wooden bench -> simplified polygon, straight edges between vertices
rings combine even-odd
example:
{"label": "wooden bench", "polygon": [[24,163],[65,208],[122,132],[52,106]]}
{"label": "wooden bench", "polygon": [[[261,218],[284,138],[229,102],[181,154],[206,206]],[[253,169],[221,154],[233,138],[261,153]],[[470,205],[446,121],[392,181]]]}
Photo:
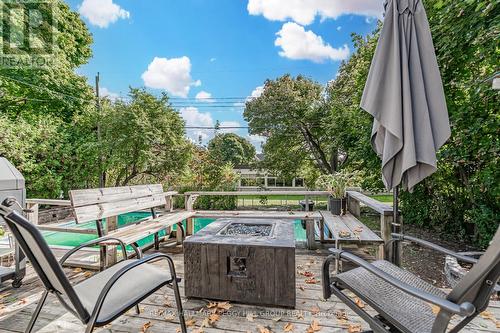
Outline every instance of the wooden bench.
{"label": "wooden bench", "polygon": [[[331,240],[335,245],[335,247],[340,249],[344,244],[355,245],[359,247],[371,246],[376,245],[377,258],[383,258],[383,240],[374,232],[355,217],[349,213],[341,216],[335,215],[328,211],[320,211],[323,218],[323,222],[327,227],[331,236]],[[328,243],[328,240],[323,240],[323,242]]]}
{"label": "wooden bench", "polygon": [[[127,245],[133,246],[137,253],[141,253],[138,241],[154,234],[154,247],[159,249],[160,232],[165,230],[168,234],[173,225],[177,224],[179,229],[182,230],[182,223],[186,218],[195,215],[187,212],[171,213],[172,196],[177,192],[164,192],[161,184],[153,185],[145,185],[92,189],[74,190],[70,191],[70,198],[75,217],[77,223],[82,223],[95,221],[98,237],[111,236],[121,239]],[[152,219],[141,221],[118,229],[118,216],[123,214],[143,210],[151,210]],[[101,247],[100,264],[101,268],[116,262],[116,247],[105,244]],[[169,213],[163,216],[158,216],[155,208],[163,206]],[[183,233],[177,232],[177,241],[181,241]],[[105,225],[102,220],[106,219]]]}
{"label": "wooden bench", "polygon": [[[348,205],[348,209],[351,214],[359,218],[360,214],[360,203],[380,214],[380,234],[385,244],[391,240],[391,236],[393,223],[393,208],[391,205],[385,204],[363,194],[363,193],[355,191],[347,191]],[[392,253],[385,253],[390,258]],[[388,249],[389,252],[392,250]]]}

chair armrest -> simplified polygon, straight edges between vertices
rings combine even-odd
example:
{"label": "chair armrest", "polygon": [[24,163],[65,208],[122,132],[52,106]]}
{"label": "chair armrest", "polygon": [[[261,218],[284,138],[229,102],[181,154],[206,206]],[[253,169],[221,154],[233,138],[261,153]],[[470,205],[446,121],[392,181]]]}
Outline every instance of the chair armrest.
{"label": "chair armrest", "polygon": [[453,251],[438,245],[425,240],[420,239],[415,237],[399,234],[393,233],[392,236],[395,241],[407,241],[426,247],[431,249],[445,254],[456,258],[464,262],[472,264],[476,264],[478,260],[472,257],[459,253]]}
{"label": "chair armrest", "polygon": [[68,252],[60,259],[59,264],[63,265],[68,258],[75,253],[80,250],[84,248],[89,247],[100,244],[101,242],[108,241],[114,241],[119,245],[122,247],[122,253],[125,260],[127,259],[126,246],[120,239],[112,237],[104,236],[105,237],[98,238],[94,240],[89,241],[78,246],[72,249]]}
{"label": "chair armrest", "polygon": [[171,282],[172,282],[175,288],[178,288],[178,281],[176,275],[174,263],[170,256],[162,253],[157,253],[138,259],[123,267],[114,274],[105,285],[98,298],[91,317],[91,321],[95,322],[95,320],[98,316],[100,312],[107,295],[115,283],[126,273],[136,267],[147,263],[161,259],[165,259],[168,263],[172,278]]}
{"label": "chair armrest", "polygon": [[415,297],[438,306],[442,309],[454,314],[458,314],[462,316],[471,316],[475,311],[475,306],[469,302],[464,302],[459,305],[448,300],[444,299],[412,286],[391,276],[377,267],[369,263],[356,255],[337,249],[330,249],[330,250],[338,260],[345,260],[353,263],[363,268],[402,291]]}

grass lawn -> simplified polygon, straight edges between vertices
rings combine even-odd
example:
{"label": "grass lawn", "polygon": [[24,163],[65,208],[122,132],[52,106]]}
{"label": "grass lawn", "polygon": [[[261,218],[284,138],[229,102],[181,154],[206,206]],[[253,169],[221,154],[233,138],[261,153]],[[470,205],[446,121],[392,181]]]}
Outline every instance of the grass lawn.
{"label": "grass lawn", "polygon": [[[298,205],[299,200],[304,200],[304,196],[300,195],[278,195],[265,194],[261,195],[242,195],[238,196],[238,206],[260,206],[262,205],[261,201],[263,198],[267,199],[266,202],[267,205],[275,205],[279,206],[286,205]],[[392,204],[392,195],[380,194],[372,195],[371,197],[381,202],[388,204]],[[318,204],[318,203],[322,203],[326,204],[327,200],[327,196],[310,196],[310,199]]]}

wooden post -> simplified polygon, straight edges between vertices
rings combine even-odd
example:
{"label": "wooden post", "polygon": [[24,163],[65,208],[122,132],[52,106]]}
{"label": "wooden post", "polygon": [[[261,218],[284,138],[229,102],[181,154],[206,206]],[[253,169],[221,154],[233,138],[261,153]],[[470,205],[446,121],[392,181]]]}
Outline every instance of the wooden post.
{"label": "wooden post", "polygon": [[387,244],[391,239],[393,216],[391,215],[387,215],[381,214],[380,216],[381,238],[383,239],[384,243],[385,244],[381,245],[380,244],[379,255],[381,259],[385,259],[392,258],[392,247],[387,247],[387,253],[385,253],[383,246]]}
{"label": "wooden post", "polygon": [[166,196],[165,212],[173,212],[174,209],[173,196],[169,195],[170,196]]}
{"label": "wooden post", "polygon": [[309,219],[307,220],[306,221],[306,229],[307,247],[310,251],[311,250],[315,249],[315,225],[316,221],[314,220]]}
{"label": "wooden post", "polygon": [[194,233],[194,218],[187,218],[186,221],[186,236],[195,234]]}
{"label": "wooden post", "polygon": [[[109,246],[107,247],[106,256],[106,266],[109,267],[113,265],[117,262],[117,247],[115,246]],[[113,217],[108,217],[106,220],[105,235],[108,235],[110,231],[112,231],[117,230],[118,226],[118,217],[116,216],[111,216]],[[123,258],[126,259],[128,258]]]}
{"label": "wooden post", "polygon": [[27,203],[27,209],[31,211],[26,214],[27,218],[32,224],[37,225],[39,224],[38,214],[39,210],[39,204],[35,203]]}
{"label": "wooden post", "polygon": [[348,209],[351,214],[358,218],[360,217],[360,205],[359,201],[352,197],[348,195]]}

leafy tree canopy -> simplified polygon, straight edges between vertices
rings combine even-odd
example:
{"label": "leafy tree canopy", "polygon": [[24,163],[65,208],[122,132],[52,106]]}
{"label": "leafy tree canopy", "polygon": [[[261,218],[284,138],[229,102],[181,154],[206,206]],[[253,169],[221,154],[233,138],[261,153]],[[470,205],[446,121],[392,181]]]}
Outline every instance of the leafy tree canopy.
{"label": "leafy tree canopy", "polygon": [[323,95],[324,89],[320,84],[302,76],[294,77],[287,74],[275,80],[266,80],[262,95],[247,102],[244,113],[244,117],[249,123],[250,133],[268,137],[264,149],[265,159],[264,163],[266,168],[287,177],[295,176],[308,164],[312,164],[322,173],[332,173],[339,168],[339,148],[332,144],[333,135],[325,125],[329,111]]}
{"label": "leafy tree canopy", "polygon": [[234,165],[248,164],[254,161],[256,153],[255,147],[246,139],[234,133],[225,133],[219,134],[209,141],[208,148],[209,153],[214,160],[217,160],[223,163],[230,163]]}
{"label": "leafy tree canopy", "polygon": [[[57,0],[43,1],[37,8],[44,15],[53,15],[52,25],[46,23],[41,30],[40,40],[51,43],[53,50],[49,57],[50,61],[47,66],[39,68],[31,67],[0,67],[0,94],[2,98],[0,105],[0,112],[16,116],[30,117],[49,113],[61,117],[66,121],[71,121],[73,114],[80,112],[91,105],[93,96],[92,90],[83,76],[75,74],[74,69],[86,63],[92,54],[91,48],[92,38],[87,28],[78,13],[72,11],[63,1]],[[1,1],[0,6],[3,11],[9,4]],[[18,54],[31,54],[29,50],[25,51],[21,48]],[[22,27],[24,17],[21,16],[17,25]]]}

